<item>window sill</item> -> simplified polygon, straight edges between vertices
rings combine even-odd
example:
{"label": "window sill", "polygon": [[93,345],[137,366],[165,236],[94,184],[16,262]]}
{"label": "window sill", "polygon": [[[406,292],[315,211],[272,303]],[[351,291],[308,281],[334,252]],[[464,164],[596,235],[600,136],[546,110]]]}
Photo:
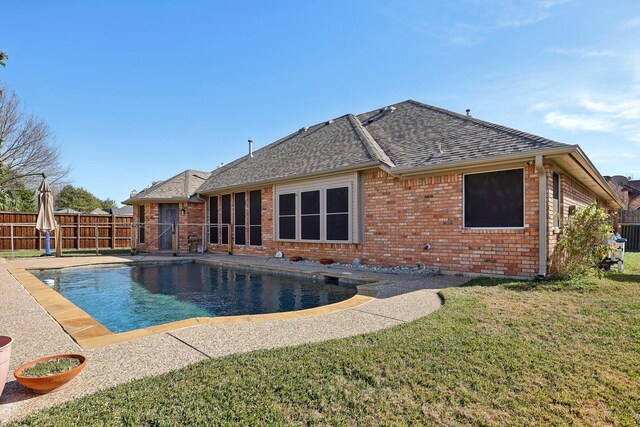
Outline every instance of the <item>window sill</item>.
{"label": "window sill", "polygon": [[356,242],[350,241],[338,241],[316,240],[288,240],[276,239],[278,240],[274,240],[278,243],[296,243],[317,244],[353,244]]}
{"label": "window sill", "polygon": [[462,231],[468,233],[483,233],[487,234],[494,233],[498,234],[501,233],[510,233],[515,234],[520,233],[528,229],[530,227],[519,227],[515,228],[462,228]]}

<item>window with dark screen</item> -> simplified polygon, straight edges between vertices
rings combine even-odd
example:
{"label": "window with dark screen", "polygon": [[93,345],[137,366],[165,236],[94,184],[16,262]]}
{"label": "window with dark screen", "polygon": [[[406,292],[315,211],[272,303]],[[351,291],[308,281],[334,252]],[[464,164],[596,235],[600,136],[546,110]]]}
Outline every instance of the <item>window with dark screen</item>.
{"label": "window with dark screen", "polygon": [[219,241],[218,230],[219,232],[218,223],[218,196],[213,196],[209,198],[209,221],[210,225],[209,230],[209,242],[216,245]]}
{"label": "window with dark screen", "polygon": [[524,226],[524,180],[523,169],[514,169],[501,171],[469,174],[464,175],[464,228],[518,228]]}
{"label": "window with dark screen", "polygon": [[349,187],[340,187],[338,188],[331,188],[326,190],[326,240],[335,241],[349,240]]}
{"label": "window with dark screen", "polygon": [[319,189],[314,191],[300,192],[301,204],[300,210],[301,224],[301,240],[320,240],[320,193]]}
{"label": "window with dark screen", "polygon": [[140,204],[139,209],[139,243],[145,243],[145,206]]}
{"label": "window with dark screen", "polygon": [[242,192],[243,193],[234,193],[234,241],[235,245],[246,245],[246,193]]}
{"label": "window with dark screen", "polygon": [[262,245],[261,217],[262,216],[261,190],[249,191],[249,245],[258,246]]}
{"label": "window with dark screen", "polygon": [[280,194],[278,198],[278,216],[279,214],[278,222],[279,238],[282,239],[292,240],[296,239],[296,193],[289,193],[287,194]]}
{"label": "window with dark screen", "polygon": [[357,184],[354,179],[350,181],[334,179],[306,182],[299,185],[288,185],[283,188],[276,188],[275,197],[277,217],[275,234],[279,240],[292,240],[304,242],[316,242],[335,243],[358,242],[360,237],[353,231],[358,229],[358,218],[353,214],[357,209],[353,194],[358,192],[354,188]]}
{"label": "window with dark screen", "polygon": [[221,223],[220,227],[221,231],[221,244],[229,244],[228,236],[229,238],[229,228],[231,221],[231,196],[232,195],[229,194],[221,196]]}
{"label": "window with dark screen", "polygon": [[559,175],[554,172],[553,175],[553,187],[552,191],[553,195],[552,194],[553,200],[553,226],[557,228],[560,227],[560,221],[561,217],[560,212],[560,182]]}

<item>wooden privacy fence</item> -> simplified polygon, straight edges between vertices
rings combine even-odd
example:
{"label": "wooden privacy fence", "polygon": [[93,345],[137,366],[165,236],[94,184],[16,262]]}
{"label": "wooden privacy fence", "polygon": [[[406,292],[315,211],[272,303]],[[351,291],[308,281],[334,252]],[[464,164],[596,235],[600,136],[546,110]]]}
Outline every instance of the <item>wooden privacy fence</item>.
{"label": "wooden privacy fence", "polygon": [[626,250],[632,252],[640,252],[640,211],[636,210],[620,210],[621,236],[627,239]]}
{"label": "wooden privacy fence", "polygon": [[[54,214],[60,228],[62,249],[115,249],[119,248],[126,249],[131,247],[132,229],[132,216],[80,214]],[[21,250],[34,250],[45,249],[45,235],[35,229],[37,213],[9,212],[0,212],[0,250],[6,251]],[[51,235],[51,248],[55,249],[54,231]]]}

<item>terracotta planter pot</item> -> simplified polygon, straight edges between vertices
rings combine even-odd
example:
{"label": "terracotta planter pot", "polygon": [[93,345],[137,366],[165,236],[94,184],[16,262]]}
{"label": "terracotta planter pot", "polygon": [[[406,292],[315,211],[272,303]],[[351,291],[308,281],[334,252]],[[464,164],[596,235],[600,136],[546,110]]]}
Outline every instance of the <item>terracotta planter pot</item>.
{"label": "terracotta planter pot", "polygon": [[300,256],[292,256],[291,258],[290,256],[290,261],[295,262],[303,261],[301,260],[304,259]]}
{"label": "terracotta planter pot", "polygon": [[325,265],[333,264],[334,262],[334,260],[329,258],[323,258],[318,261],[322,264]]}
{"label": "terracotta planter pot", "polygon": [[[23,365],[16,369],[14,375],[17,381],[24,386],[39,394],[43,394],[58,390],[63,387],[72,379],[83,370],[87,362],[85,356],[78,354],[61,354],[41,358]],[[24,370],[39,363],[56,358],[74,358],[80,360],[80,365],[67,371],[47,376],[37,377],[25,377],[21,375]]]}
{"label": "terracotta planter pot", "polygon": [[10,361],[12,342],[12,338],[7,336],[0,336],[0,396],[1,396],[5,385],[8,374]]}

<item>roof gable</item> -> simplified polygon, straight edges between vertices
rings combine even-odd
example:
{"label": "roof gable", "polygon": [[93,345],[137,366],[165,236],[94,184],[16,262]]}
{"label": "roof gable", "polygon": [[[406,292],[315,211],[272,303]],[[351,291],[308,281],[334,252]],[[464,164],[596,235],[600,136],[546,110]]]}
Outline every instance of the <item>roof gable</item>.
{"label": "roof gable", "polygon": [[141,191],[122,203],[127,204],[149,200],[187,200],[202,184],[210,176],[209,172],[190,170],[186,170],[166,180],[155,183],[150,187]]}

